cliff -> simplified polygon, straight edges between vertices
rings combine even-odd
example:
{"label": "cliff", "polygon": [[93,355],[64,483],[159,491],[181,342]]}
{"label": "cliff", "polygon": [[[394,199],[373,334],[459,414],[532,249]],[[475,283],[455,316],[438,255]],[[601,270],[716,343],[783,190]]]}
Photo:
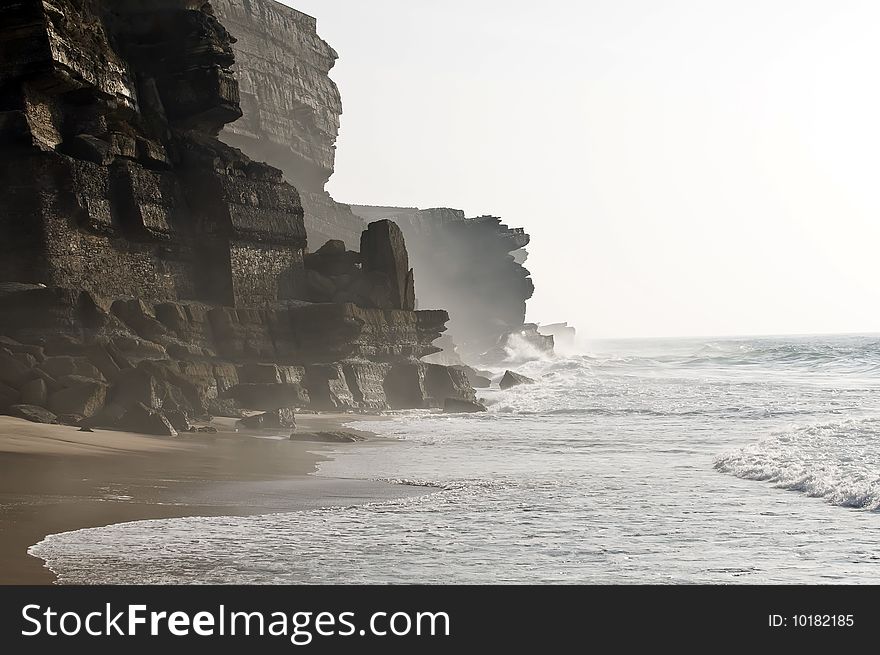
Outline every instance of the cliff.
{"label": "cliff", "polygon": [[[348,206],[337,202],[323,189],[334,171],[335,151],[342,111],[340,93],[330,74],[338,55],[317,33],[316,19],[272,0],[213,0],[213,7],[237,40],[233,45],[236,56],[235,74],[239,82],[244,117],[224,127],[220,138],[255,158],[277,165],[300,192],[306,229],[313,251],[330,239],[343,242],[348,249],[356,250],[365,224],[373,220],[391,218],[403,228],[414,270],[420,307],[446,307],[451,313],[450,334],[464,356],[471,360],[505,344],[509,335],[526,331],[527,338],[540,348],[553,347],[534,330],[525,326],[526,303],[534,290],[528,271],[523,266],[529,237],[520,229],[511,229],[492,216],[468,219],[459,211]],[[310,298],[355,298],[347,290],[334,288],[311,275]]]}
{"label": "cliff", "polygon": [[[233,73],[235,40],[207,3],[185,0],[24,0],[0,6],[0,179],[6,192],[0,198],[0,411],[80,424],[84,421],[161,431],[210,412],[240,415],[243,410],[287,411],[295,407],[373,408],[442,406],[447,398],[473,400],[473,391],[461,373],[417,361],[439,349],[431,345],[445,329],[446,311],[417,312],[405,240],[396,224],[377,220],[363,232],[361,253],[331,246],[318,257],[308,257],[302,196],[275,167],[254,161],[217,138],[223,127],[242,118],[238,81]],[[298,142],[319,179],[331,160],[309,130]],[[315,299],[315,289],[333,287],[331,297]],[[296,121],[284,129],[306,129]]]}
{"label": "cliff", "polygon": [[364,223],[345,205],[335,202],[324,188],[334,171],[336,142],[339,133],[342,104],[339,90],[329,75],[338,55],[318,34],[316,19],[272,0],[213,0],[212,5],[224,24],[237,39],[233,46],[236,58],[235,72],[239,83],[243,118],[225,127],[220,137],[227,143],[241,149],[253,158],[270,163],[283,171],[287,179],[299,190],[304,210],[305,225],[314,249],[331,239],[344,241],[349,248],[356,249]]}
{"label": "cliff", "polygon": [[421,306],[445,307],[451,315],[446,349],[455,348],[468,362],[484,359],[503,359],[503,355],[492,354],[495,349],[506,346],[510,336],[527,340],[542,350],[552,350],[553,342],[541,337],[533,327],[525,325],[526,303],[535,290],[529,272],[523,265],[527,257],[525,249],[529,242],[529,235],[522,229],[510,228],[497,217],[487,216],[466,219],[464,211],[449,209],[428,209],[352,206],[352,210],[366,221],[390,219],[400,226],[408,244],[418,286],[418,298]]}

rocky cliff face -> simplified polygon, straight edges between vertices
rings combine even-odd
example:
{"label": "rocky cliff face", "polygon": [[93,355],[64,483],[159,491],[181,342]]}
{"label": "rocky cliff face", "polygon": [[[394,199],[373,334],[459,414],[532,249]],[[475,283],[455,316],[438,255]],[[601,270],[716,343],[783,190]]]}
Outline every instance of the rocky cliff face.
{"label": "rocky cliff face", "polygon": [[[348,251],[357,251],[366,222],[390,218],[400,225],[408,242],[421,307],[449,307],[452,317],[451,332],[463,355],[471,359],[505,344],[510,333],[522,337],[526,301],[534,291],[528,272],[523,266],[528,236],[522,230],[510,229],[492,216],[466,220],[461,211],[440,209],[423,211],[399,208],[353,207],[336,202],[323,188],[333,172],[342,105],[338,89],[329,75],[338,55],[317,33],[315,19],[273,0],[213,0],[213,6],[237,41],[233,46],[236,56],[235,73],[239,83],[243,118],[226,126],[220,137],[255,158],[277,165],[300,192],[305,225],[313,251],[330,239],[342,243]],[[346,275],[330,281],[320,270],[307,270],[309,299],[359,299],[363,294],[352,288]],[[534,330],[525,330],[541,348],[547,346]],[[408,283],[396,280],[398,291]],[[376,299],[382,307],[387,301]]]}
{"label": "rocky cliff face", "polygon": [[336,145],[342,111],[340,92],[329,75],[338,55],[318,34],[316,19],[272,0],[213,0],[212,5],[224,24],[237,39],[233,47],[237,56],[235,70],[240,88],[243,118],[227,126],[221,136],[224,141],[241,149],[253,158],[268,162],[282,170],[289,181],[299,190],[305,212],[305,224],[314,249],[331,239],[344,241],[350,249],[357,249],[359,236],[365,225],[347,206],[335,202],[324,189],[334,170]]}
{"label": "rocky cliff face", "polygon": [[[367,228],[364,253],[342,251],[351,267],[333,281],[333,295],[313,303],[316,274],[325,262],[304,258],[307,241],[300,194],[276,168],[253,160],[216,138],[222,129],[242,116],[238,82],[233,74],[234,40],[207,2],[182,0],[23,0],[0,5],[0,178],[5,192],[0,199],[0,409],[16,408],[18,415],[45,416],[50,412],[71,422],[96,417],[109,424],[164,426],[176,418],[253,409],[279,411],[301,406],[359,408],[443,406],[446,397],[472,399],[473,391],[457,372],[420,363],[417,359],[439,350],[431,344],[445,328],[446,311],[416,312],[405,245],[397,227],[381,221]],[[333,120],[315,115],[307,126],[301,116],[283,128],[298,134],[303,167],[322,180],[332,160],[311,129],[334,133]],[[311,73],[296,70],[308,87]]]}
{"label": "rocky cliff face", "polygon": [[493,359],[503,359],[503,350],[510,337],[530,341],[543,350],[552,349],[552,343],[538,337],[537,332],[525,325],[526,301],[533,295],[534,287],[529,272],[524,266],[529,236],[521,229],[511,229],[498,218],[487,216],[467,219],[461,210],[445,209],[422,210],[407,208],[352,206],[352,210],[367,221],[390,219],[399,225],[406,239],[413,264],[420,306],[446,307],[450,314],[447,350],[454,344],[459,354],[469,361],[477,361],[487,353]]}

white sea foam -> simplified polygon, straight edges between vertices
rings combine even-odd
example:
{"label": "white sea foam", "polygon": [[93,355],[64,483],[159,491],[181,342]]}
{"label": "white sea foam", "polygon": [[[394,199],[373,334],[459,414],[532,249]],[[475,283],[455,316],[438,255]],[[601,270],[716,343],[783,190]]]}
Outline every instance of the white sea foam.
{"label": "white sea foam", "polygon": [[717,470],[746,479],[769,482],[780,488],[801,492],[813,497],[823,498],[836,505],[871,510],[880,509],[880,420],[872,419],[851,420],[796,427],[718,458],[715,464]]}
{"label": "white sea foam", "polygon": [[48,560],[64,582],[96,583],[181,582],[247,583],[588,582],[592,583],[727,582],[880,582],[880,512],[880,473],[879,340],[870,336],[837,338],[688,341],[628,343],[574,357],[521,361],[514,367],[538,383],[506,390],[480,390],[491,406],[488,414],[448,415],[419,412],[369,426],[397,439],[360,448],[336,448],[318,472],[323,477],[378,480],[435,488],[431,493],[404,500],[264,516],[193,518],[133,523],[46,537],[31,552]]}

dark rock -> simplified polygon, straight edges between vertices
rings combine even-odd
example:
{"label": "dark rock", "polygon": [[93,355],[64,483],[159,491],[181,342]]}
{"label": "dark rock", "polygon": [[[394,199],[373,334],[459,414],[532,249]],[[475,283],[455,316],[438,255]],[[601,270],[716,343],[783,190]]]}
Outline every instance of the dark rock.
{"label": "dark rock", "polygon": [[80,423],[81,426],[95,428],[95,427],[112,428],[116,426],[126,413],[126,408],[121,405],[113,403],[109,403],[91,417],[85,418]]}
{"label": "dark rock", "polygon": [[91,428],[87,427],[80,427],[79,431],[81,432],[92,433],[95,431]]}
{"label": "dark rock", "polygon": [[148,407],[141,403],[137,403],[127,409],[124,415],[118,422],[115,427],[120,430],[142,434],[161,436],[177,437],[178,433],[161,411]]}
{"label": "dark rock", "polygon": [[245,413],[234,399],[226,398],[214,399],[210,400],[207,409],[207,414],[211,416],[234,418],[242,418]]}
{"label": "dark rock", "polygon": [[118,300],[113,303],[111,309],[112,313],[119,318],[140,337],[148,341],[159,342],[168,335],[168,330],[153,314],[151,310],[143,300],[133,299],[129,300]]}
{"label": "dark rock", "polygon": [[506,389],[525,384],[536,384],[535,380],[508,370],[507,370],[500,381],[499,385],[501,389]]}
{"label": "dark rock", "polygon": [[141,403],[150,408],[157,409],[161,408],[164,399],[163,386],[153,375],[140,368],[133,368],[120,371],[115,378],[111,394],[111,398],[114,403],[126,407],[134,404]]}
{"label": "dark rock", "polygon": [[0,410],[14,404],[18,404],[21,398],[21,395],[18,389],[12,387],[0,381]]}
{"label": "dark rock", "polygon": [[25,377],[29,371],[29,367],[22,363],[17,359],[8,351],[0,350],[0,381],[12,387],[17,387]]}
{"label": "dark rock", "polygon": [[293,409],[279,409],[243,418],[239,423],[244,427],[251,429],[263,429],[292,428],[296,427],[295,415]]}
{"label": "dark rock", "polygon": [[290,441],[307,442],[332,443],[355,443],[365,441],[365,438],[354,433],[341,431],[325,432],[295,433],[290,436]]}
{"label": "dark rock", "polygon": [[38,378],[24,383],[21,388],[21,404],[44,407],[47,405],[48,395],[48,389],[46,383],[43,379]]}
{"label": "dark rock", "polygon": [[57,422],[61,425],[73,427],[81,427],[85,417],[79,414],[63,414],[58,416]]}
{"label": "dark rock", "polygon": [[340,240],[330,239],[322,247],[317,250],[315,254],[320,255],[339,255],[344,254],[347,250],[345,243]]}
{"label": "dark rock", "polygon": [[190,431],[191,425],[186,413],[180,410],[172,410],[164,412],[166,418],[175,430],[180,433]]}
{"label": "dark rock", "polygon": [[93,344],[85,349],[84,353],[88,360],[103,376],[107,380],[113,380],[122,369],[110,353],[107,347],[101,344]]}
{"label": "dark rock", "polygon": [[49,424],[57,424],[57,416],[44,408],[36,406],[19,404],[8,407],[5,412],[7,415],[36,423]]}
{"label": "dark rock", "polygon": [[476,400],[476,394],[468,379],[466,372],[457,369],[434,364],[424,364],[425,368],[425,388],[433,406],[442,406],[446,399],[458,399],[470,402]]}
{"label": "dark rock", "polygon": [[312,408],[320,410],[345,410],[353,408],[355,404],[353,395],[348,386],[342,364],[320,364],[306,367],[305,384],[310,396]]}
{"label": "dark rock", "polygon": [[526,302],[534,293],[534,285],[524,264],[529,237],[522,229],[512,229],[498,218],[489,216],[468,218],[463,211],[443,208],[421,210],[408,208],[351,206],[354,213],[368,222],[380,219],[391,219],[400,227],[406,240],[410,264],[418,276],[418,299],[421,306],[447,308],[450,312],[449,334],[454,338],[466,360],[477,361],[482,354],[494,347],[502,336],[521,330],[525,324]]}
{"label": "dark rock", "polygon": [[491,373],[487,371],[479,371],[469,366],[463,365],[457,365],[452,367],[465,373],[471,386],[477,389],[483,389],[491,387]]}
{"label": "dark rock", "polygon": [[438,365],[415,362],[394,365],[385,380],[384,385],[386,395],[392,408],[397,409],[411,409],[435,407],[442,407],[446,398],[456,398],[466,401],[476,401],[475,392],[468,381],[466,374],[462,371]]}
{"label": "dark rock", "polygon": [[33,368],[37,365],[37,361],[35,357],[29,353],[21,352],[13,353],[13,357],[29,369]]}
{"label": "dark rock", "polygon": [[392,409],[414,409],[430,407],[430,398],[425,386],[426,364],[416,363],[397,364],[392,367],[384,381],[385,394]]}
{"label": "dark rock", "polygon": [[37,362],[41,362],[45,357],[44,349],[41,346],[22,344],[15,340],[4,336],[0,336],[0,347],[7,350],[14,355],[18,353],[25,353],[34,357]]}
{"label": "dark rock", "polygon": [[54,356],[46,358],[40,365],[39,368],[53,378],[58,379],[67,375],[71,375],[80,376],[93,379],[103,380],[104,378],[101,372],[85,357],[63,356]]}
{"label": "dark rock", "polygon": [[253,363],[240,366],[238,372],[238,378],[241,383],[254,384],[282,384],[281,372],[278,366],[274,364],[259,364]]}
{"label": "dark rock", "polygon": [[327,277],[315,270],[307,270],[307,277],[308,299],[314,302],[331,302],[337,290],[333,282]]}
{"label": "dark rock", "polygon": [[95,414],[104,406],[107,396],[107,385],[99,381],[85,379],[72,386],[50,394],[48,401],[48,408],[56,414],[74,414],[83,416],[87,418]]}
{"label": "dark rock", "polygon": [[87,134],[80,134],[72,137],[66,140],[61,146],[59,150],[76,158],[102,165],[108,165],[112,160],[110,149],[110,143]]}
{"label": "dark rock", "polygon": [[311,403],[307,392],[300,384],[258,384],[240,383],[226,392],[226,396],[235,400],[238,405],[246,409],[257,410],[272,410],[286,408],[306,407]]}
{"label": "dark rock", "polygon": [[453,398],[447,398],[444,403],[444,411],[447,413],[473,413],[486,412],[488,411],[485,405],[477,401],[470,401]]}
{"label": "dark rock", "polygon": [[31,381],[37,379],[41,380],[46,384],[47,390],[50,393],[61,390],[64,387],[54,378],[40,369],[41,368],[34,368],[29,371],[23,378],[21,382],[22,385],[26,384]]}
{"label": "dark rock", "polygon": [[393,309],[415,310],[415,304],[412,272],[409,266],[409,260],[403,234],[398,226],[390,220],[381,220],[368,225],[361,238],[361,255],[364,271],[382,273],[388,275]]}
{"label": "dark rock", "polygon": [[385,391],[384,381],[391,369],[391,365],[369,362],[349,361],[342,364],[347,384],[352,393],[356,406],[363,409],[384,410],[390,407]]}

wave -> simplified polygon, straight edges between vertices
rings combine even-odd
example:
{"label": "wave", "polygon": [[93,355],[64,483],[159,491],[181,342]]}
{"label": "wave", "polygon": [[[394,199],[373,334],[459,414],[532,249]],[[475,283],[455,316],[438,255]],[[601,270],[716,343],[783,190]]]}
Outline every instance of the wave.
{"label": "wave", "polygon": [[837,506],[877,511],[880,507],[880,418],[846,420],[793,428],[715,459],[714,469],[745,479],[768,482],[779,488],[800,492],[811,497],[821,498]]}

